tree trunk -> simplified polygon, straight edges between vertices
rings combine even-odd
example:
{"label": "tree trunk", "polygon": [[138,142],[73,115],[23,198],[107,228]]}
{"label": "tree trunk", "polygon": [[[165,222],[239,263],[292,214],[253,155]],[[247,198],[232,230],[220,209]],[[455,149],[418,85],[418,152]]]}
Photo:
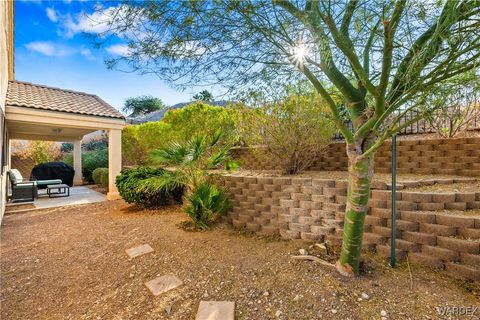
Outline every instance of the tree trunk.
{"label": "tree trunk", "polygon": [[364,141],[346,145],[349,162],[348,175],[349,173],[347,200],[343,231],[343,240],[340,258],[336,265],[337,269],[342,275],[353,276],[359,274],[359,266],[363,235],[364,231],[364,224],[365,216],[368,210],[368,203],[370,195],[370,188],[373,175],[373,153],[366,157],[361,156],[365,147],[363,144],[370,145]]}

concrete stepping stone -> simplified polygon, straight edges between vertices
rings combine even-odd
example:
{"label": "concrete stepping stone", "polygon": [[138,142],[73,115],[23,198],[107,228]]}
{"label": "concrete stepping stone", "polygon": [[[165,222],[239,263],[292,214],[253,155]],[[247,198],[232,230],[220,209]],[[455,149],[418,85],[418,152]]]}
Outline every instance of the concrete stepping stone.
{"label": "concrete stepping stone", "polygon": [[235,302],[227,301],[201,301],[199,307],[198,311],[196,315],[196,320],[234,320]]}
{"label": "concrete stepping stone", "polygon": [[173,275],[166,275],[159,277],[149,281],[145,283],[145,284],[154,296],[157,296],[161,294],[176,288],[183,284],[182,280],[181,280],[177,277]]}
{"label": "concrete stepping stone", "polygon": [[154,250],[149,244],[146,244],[142,245],[128,249],[125,250],[130,259],[137,257],[154,251]]}

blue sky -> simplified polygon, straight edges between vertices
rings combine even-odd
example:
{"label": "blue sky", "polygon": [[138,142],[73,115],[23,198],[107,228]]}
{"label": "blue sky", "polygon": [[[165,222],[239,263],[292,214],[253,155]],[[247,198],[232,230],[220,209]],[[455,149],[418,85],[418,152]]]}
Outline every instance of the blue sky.
{"label": "blue sky", "polygon": [[153,75],[142,76],[134,73],[126,73],[115,70],[108,70],[104,63],[104,59],[111,56],[120,55],[126,47],[119,38],[112,37],[104,48],[99,49],[94,46],[88,35],[103,30],[101,25],[94,26],[92,21],[100,21],[94,15],[95,5],[101,5],[107,8],[116,4],[112,2],[74,1],[26,1],[16,0],[15,5],[15,76],[16,80],[36,83],[96,94],[115,107],[120,110],[125,100],[130,97],[142,95],[152,95],[160,98],[168,105],[191,100],[192,95],[206,88],[193,88],[180,92],[172,88],[157,77]]}

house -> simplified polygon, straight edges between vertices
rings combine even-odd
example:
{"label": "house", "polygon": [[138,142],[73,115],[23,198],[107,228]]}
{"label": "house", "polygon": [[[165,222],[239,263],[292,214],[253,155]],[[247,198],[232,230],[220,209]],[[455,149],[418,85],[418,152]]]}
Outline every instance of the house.
{"label": "house", "polygon": [[119,199],[115,184],[115,177],[121,172],[121,131],[126,123],[123,115],[96,95],[20,81],[16,80],[14,74],[14,1],[0,1],[0,109],[0,131],[1,135],[0,146],[1,157],[0,218],[3,217],[7,196],[7,172],[10,167],[10,159],[9,140],[14,139],[74,142],[74,165],[75,173],[74,184],[80,184],[82,179],[81,167],[81,142],[84,136],[101,129],[108,134],[109,144],[109,189],[107,199]]}

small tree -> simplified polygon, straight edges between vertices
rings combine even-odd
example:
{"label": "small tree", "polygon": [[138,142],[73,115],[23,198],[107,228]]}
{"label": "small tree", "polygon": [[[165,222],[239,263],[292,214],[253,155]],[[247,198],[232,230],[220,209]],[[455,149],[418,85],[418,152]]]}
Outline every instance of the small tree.
{"label": "small tree", "polygon": [[[405,113],[419,107],[418,101],[452,78],[471,70],[478,70],[480,35],[478,31],[480,8],[478,0],[413,1],[399,0],[296,1],[292,0],[254,1],[181,1],[163,0],[135,2],[126,1],[113,12],[104,12],[110,27],[105,33],[120,34],[129,47],[129,54],[108,61],[108,67],[120,65],[142,73],[153,72],[168,81],[184,87],[199,84],[221,84],[230,89],[237,90],[247,86],[257,86],[266,80],[277,79],[290,83],[298,74],[308,79],[326,102],[337,127],[345,139],[349,166],[348,192],[343,231],[342,251],[336,268],[341,274],[358,275],[365,217],[369,209],[370,188],[374,173],[374,156],[377,149],[394,134],[427,115],[432,110],[428,102],[411,121],[400,123]],[[335,87],[347,111],[350,127],[345,124],[344,115],[329,91],[328,87]]]}
{"label": "small tree", "polygon": [[23,159],[30,158],[37,164],[54,161],[60,159],[61,155],[60,147],[59,143],[50,141],[24,141],[14,140],[12,144],[13,150],[12,154],[19,157]]}
{"label": "small tree", "polygon": [[480,83],[476,82],[469,86],[465,86],[461,88],[456,87],[452,88],[448,86],[443,87],[440,93],[436,95],[437,104],[441,106],[432,112],[432,113],[427,119],[432,129],[439,135],[444,138],[452,138],[465,131],[472,128],[476,121],[480,122],[480,106],[479,91]]}
{"label": "small tree", "polygon": [[213,96],[208,90],[204,90],[198,93],[193,96],[193,99],[198,101],[209,102],[213,101]]}
{"label": "small tree", "polygon": [[257,109],[253,110],[248,109],[243,112],[244,121],[240,122],[243,131],[242,137],[248,146],[265,146],[265,148],[252,148],[259,157],[278,160],[287,174],[295,174],[311,166],[318,158],[328,145],[335,131],[334,124],[328,117],[328,109],[317,94],[312,93],[308,95],[290,95],[281,101],[268,103]]}
{"label": "small tree", "polygon": [[155,111],[163,109],[165,107],[161,99],[150,96],[141,96],[137,97],[126,99],[124,106],[122,110],[125,112],[130,112],[132,117],[143,115]]}

